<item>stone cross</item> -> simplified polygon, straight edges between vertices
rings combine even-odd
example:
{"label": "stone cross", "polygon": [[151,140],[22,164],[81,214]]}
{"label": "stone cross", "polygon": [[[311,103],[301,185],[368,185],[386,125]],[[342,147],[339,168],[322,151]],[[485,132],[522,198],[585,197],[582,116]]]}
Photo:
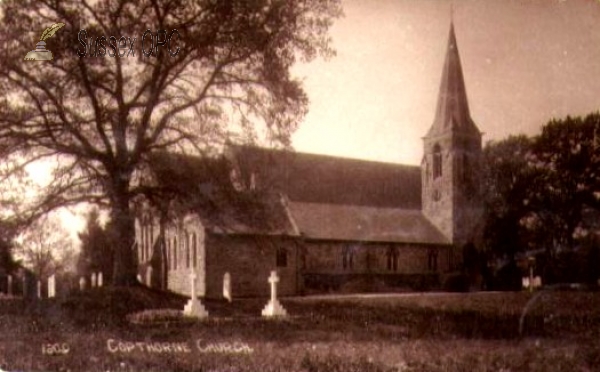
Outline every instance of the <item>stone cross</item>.
{"label": "stone cross", "polygon": [[8,295],[12,295],[13,293],[13,287],[12,289],[13,282],[12,284],[13,279],[11,275],[8,275],[8,284],[7,293]]}
{"label": "stone cross", "polygon": [[86,279],[83,277],[81,277],[79,281],[79,283],[80,291],[84,291],[86,286]]}
{"label": "stone cross", "polygon": [[56,287],[55,276],[54,274],[48,278],[48,298],[54,298],[56,295]]}
{"label": "stone cross", "polygon": [[23,284],[22,289],[23,297],[27,297],[28,294],[27,289],[27,276],[28,275],[24,274],[22,280]]}
{"label": "stone cross", "polygon": [[97,281],[96,273],[92,273],[91,276],[91,286],[92,288],[96,287]]}
{"label": "stone cross", "polygon": [[195,283],[197,277],[195,272],[192,268],[189,278],[190,276],[191,297],[185,306],[183,312],[185,316],[200,318],[204,318],[208,317],[208,313],[201,302],[196,296],[196,287]]}
{"label": "stone cross", "polygon": [[103,285],[103,273],[101,272],[100,271],[97,275],[97,281],[98,287],[102,287]]}
{"label": "stone cross", "polygon": [[267,317],[283,317],[287,316],[287,312],[279,302],[277,298],[277,283],[279,282],[279,278],[276,271],[271,271],[271,275],[268,279],[271,289],[271,298],[270,300],[262,311],[262,316]]}
{"label": "stone cross", "polygon": [[277,283],[279,282],[279,278],[276,271],[271,271],[271,274],[268,280],[270,284],[271,288],[271,301],[273,302],[277,301]]}
{"label": "stone cross", "polygon": [[37,298],[41,298],[42,287],[41,282],[39,279],[37,282]]}

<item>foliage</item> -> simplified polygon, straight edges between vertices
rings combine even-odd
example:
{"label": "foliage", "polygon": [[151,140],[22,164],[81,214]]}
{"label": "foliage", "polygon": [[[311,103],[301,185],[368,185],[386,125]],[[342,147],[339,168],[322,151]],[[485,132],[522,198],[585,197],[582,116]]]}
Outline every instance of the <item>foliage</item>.
{"label": "foliage", "polygon": [[[544,283],[571,282],[595,283],[600,275],[598,256],[598,242],[600,207],[600,113],[595,113],[582,118],[567,118],[548,122],[537,137],[513,136],[501,141],[488,143],[484,150],[484,173],[483,181],[486,229],[484,234],[486,246],[493,257],[514,260],[517,253],[525,251],[545,251],[545,256],[538,257],[536,270],[543,275]],[[510,261],[497,275],[495,287],[519,288],[520,270]]]}
{"label": "foliage", "polygon": [[562,120],[552,120],[542,128],[542,134],[535,139],[533,150],[534,167],[545,170],[541,174],[537,192],[532,199],[535,208],[534,215],[539,222],[538,226],[542,227],[543,233],[551,236],[552,240],[546,243],[551,249],[574,249],[578,235],[585,234],[590,226],[585,226],[583,219],[586,209],[594,210],[596,214],[600,212],[600,113],[595,113],[582,118],[568,117]]}
{"label": "foliage", "polygon": [[15,250],[15,256],[21,259],[25,267],[29,268],[39,279],[45,279],[53,274],[63,274],[69,272],[73,272],[75,268],[76,253],[70,236],[55,215],[50,215],[35,221],[17,240],[17,244]]}
{"label": "foliage", "polygon": [[102,227],[100,223],[100,213],[98,209],[92,209],[87,216],[86,226],[84,231],[78,234],[81,242],[81,250],[78,258],[77,269],[79,275],[88,277],[95,272],[103,272],[103,279],[106,284],[111,283],[111,279],[113,270],[113,257],[112,244],[109,231],[110,225]]}
{"label": "foliage", "polygon": [[[190,153],[206,156],[213,154],[227,141],[248,142],[259,140],[281,146],[289,146],[289,138],[306,112],[308,101],[300,82],[289,73],[296,60],[310,60],[319,55],[332,56],[328,33],[332,20],[342,13],[337,0],[253,1],[172,0],[42,1],[9,0],[2,2],[0,86],[7,93],[0,103],[0,157],[12,156],[17,162],[8,174],[42,158],[53,162],[53,178],[33,207],[13,217],[28,221],[55,208],[84,201],[108,205],[115,228],[115,280],[122,285],[135,284],[135,264],[132,252],[134,229],[130,200],[141,195],[152,195],[155,190],[142,176],[150,154],[161,150]],[[143,34],[147,29],[179,32],[171,44],[171,52],[178,48],[176,55],[164,49],[148,57],[141,51]],[[41,31],[58,21],[66,25],[46,42],[55,57],[51,62],[23,61],[24,56],[33,48]],[[111,36],[135,39],[135,54],[122,58],[116,57],[109,41]],[[78,40],[79,31],[86,29],[88,50]],[[100,55],[81,57],[86,52]]]}
{"label": "foliage", "polygon": [[531,211],[530,196],[537,176],[539,172],[530,165],[529,160],[532,144],[532,140],[522,135],[520,136],[511,136],[502,141],[486,143],[483,154],[483,190],[485,214],[485,243],[487,248],[499,256],[505,255],[512,257],[518,252],[527,248],[522,239],[523,229],[521,221]]}

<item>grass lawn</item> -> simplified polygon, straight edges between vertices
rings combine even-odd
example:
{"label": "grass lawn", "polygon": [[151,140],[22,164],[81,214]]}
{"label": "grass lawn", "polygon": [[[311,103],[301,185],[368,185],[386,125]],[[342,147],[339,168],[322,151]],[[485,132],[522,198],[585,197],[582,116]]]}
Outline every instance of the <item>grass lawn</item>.
{"label": "grass lawn", "polygon": [[[232,304],[220,301],[205,301],[211,318],[204,321],[191,321],[180,318],[151,323],[135,324],[127,320],[128,313],[149,309],[182,309],[186,299],[138,287],[131,289],[99,289],[64,299],[26,303],[20,300],[0,300],[0,369],[6,371],[397,371],[600,371],[600,293],[586,292],[505,293],[425,294],[289,298],[281,300],[291,316],[284,320],[263,320],[259,315],[267,299],[235,299]],[[519,333],[519,321],[526,306],[528,310]]]}

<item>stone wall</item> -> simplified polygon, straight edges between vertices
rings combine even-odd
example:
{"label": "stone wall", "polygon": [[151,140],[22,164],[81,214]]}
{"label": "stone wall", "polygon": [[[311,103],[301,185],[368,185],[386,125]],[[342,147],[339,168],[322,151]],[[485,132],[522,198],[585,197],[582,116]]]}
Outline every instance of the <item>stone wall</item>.
{"label": "stone wall", "polygon": [[[394,273],[411,274],[426,273],[434,271],[443,273],[450,270],[450,246],[436,246],[409,244],[370,243],[346,242],[307,241],[304,245],[304,259],[305,265],[304,272],[309,273]],[[434,267],[430,267],[430,254],[434,254],[437,251],[437,263]],[[344,255],[346,251],[346,262],[344,266]],[[395,250],[395,255],[391,254]]]}
{"label": "stone wall", "polygon": [[[297,243],[291,239],[276,237],[265,237],[246,235],[230,235],[208,234],[206,240],[207,253],[206,262],[206,296],[212,298],[223,298],[223,278],[225,273],[230,272],[232,297],[269,296],[269,289],[268,278],[271,270],[277,270],[280,280],[278,287],[278,293],[283,296],[298,294],[301,288],[298,279],[298,254]],[[287,265],[283,267],[277,267],[277,249],[284,249],[287,253]]]}

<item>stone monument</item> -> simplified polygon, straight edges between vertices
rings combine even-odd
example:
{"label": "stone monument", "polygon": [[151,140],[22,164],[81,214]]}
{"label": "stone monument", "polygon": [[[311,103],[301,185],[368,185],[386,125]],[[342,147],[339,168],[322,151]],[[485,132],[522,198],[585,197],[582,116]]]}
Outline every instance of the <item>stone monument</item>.
{"label": "stone monument", "polygon": [[103,274],[102,272],[98,272],[97,277],[98,287],[102,287],[103,285]]}
{"label": "stone monument", "polygon": [[271,296],[270,300],[262,311],[262,316],[267,317],[287,317],[287,312],[280,303],[277,298],[277,283],[279,282],[279,278],[276,271],[271,271],[271,274],[268,280],[270,284],[271,290]]}
{"label": "stone monument", "polygon": [[205,318],[208,317],[208,312],[200,301],[196,296],[196,274],[193,269],[190,274],[191,292],[191,298],[185,306],[183,312],[185,316],[201,318]]}
{"label": "stone monument", "polygon": [[223,297],[229,301],[230,302],[232,301],[231,288],[231,277],[229,272],[224,273],[223,282]]}
{"label": "stone monument", "polygon": [[55,276],[53,273],[48,279],[48,298],[54,298],[56,295],[56,285]]}

